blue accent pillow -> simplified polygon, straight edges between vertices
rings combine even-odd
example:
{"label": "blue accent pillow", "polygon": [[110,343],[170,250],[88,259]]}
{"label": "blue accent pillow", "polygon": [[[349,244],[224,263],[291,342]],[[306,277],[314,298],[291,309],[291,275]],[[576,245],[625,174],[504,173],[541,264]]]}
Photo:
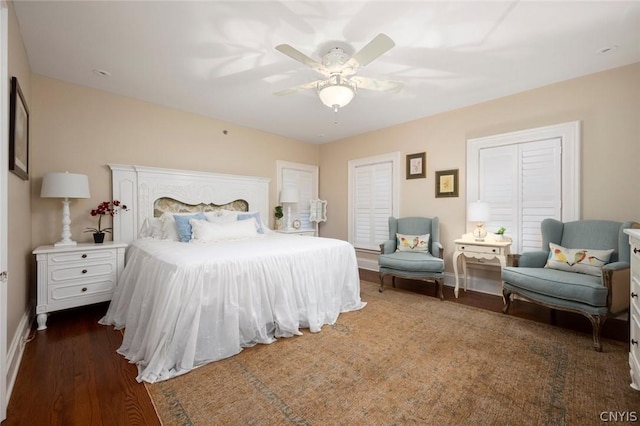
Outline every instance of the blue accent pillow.
{"label": "blue accent pillow", "polygon": [[199,220],[206,220],[206,216],[202,213],[197,213],[190,215],[174,215],[178,237],[181,242],[189,242],[192,238],[192,228],[188,220],[194,219]]}
{"label": "blue accent pillow", "polygon": [[247,213],[238,213],[237,218],[238,221],[242,220],[246,220],[251,218],[255,218],[257,225],[257,232],[260,234],[264,234],[264,231],[262,227],[262,223],[260,215],[260,212],[256,211],[257,212]]}

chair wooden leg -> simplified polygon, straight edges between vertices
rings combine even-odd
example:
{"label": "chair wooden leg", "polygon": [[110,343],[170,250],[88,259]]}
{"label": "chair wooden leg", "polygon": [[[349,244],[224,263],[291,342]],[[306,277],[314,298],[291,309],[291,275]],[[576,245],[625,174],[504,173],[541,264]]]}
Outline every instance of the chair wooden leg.
{"label": "chair wooden leg", "polygon": [[442,300],[444,300],[443,285],[443,280],[441,279],[436,279],[436,284],[438,297]]}
{"label": "chair wooden leg", "polygon": [[395,279],[397,277],[393,276],[392,277],[392,287],[395,288],[396,288]]}
{"label": "chair wooden leg", "polygon": [[507,289],[503,289],[504,307],[503,306],[502,312],[506,314],[507,313],[511,303],[511,291]]}
{"label": "chair wooden leg", "polygon": [[594,315],[586,315],[589,319],[592,325],[593,329],[593,346],[596,351],[602,352],[602,345],[600,339],[602,327],[606,320],[606,316]]}
{"label": "chair wooden leg", "polygon": [[379,288],[379,292],[383,292],[384,288],[384,274],[381,274],[380,272],[379,277],[380,284]]}

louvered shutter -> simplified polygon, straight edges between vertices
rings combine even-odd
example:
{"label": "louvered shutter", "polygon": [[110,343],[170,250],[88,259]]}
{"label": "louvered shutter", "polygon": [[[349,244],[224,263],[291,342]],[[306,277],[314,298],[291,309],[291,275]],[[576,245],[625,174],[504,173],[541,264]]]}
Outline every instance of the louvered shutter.
{"label": "louvered shutter", "polygon": [[388,218],[393,215],[393,165],[391,161],[381,163],[360,165],[355,167],[354,184],[354,235],[353,245],[357,248],[379,250],[379,244],[388,239]]}
{"label": "louvered shutter", "polygon": [[479,162],[479,198],[491,205],[491,220],[484,225],[489,232],[495,232],[499,227],[504,226],[513,239],[512,251],[521,252],[541,249],[540,223],[545,218],[555,218],[561,221],[562,213],[561,155],[561,138],[553,138],[536,141],[480,149]]}

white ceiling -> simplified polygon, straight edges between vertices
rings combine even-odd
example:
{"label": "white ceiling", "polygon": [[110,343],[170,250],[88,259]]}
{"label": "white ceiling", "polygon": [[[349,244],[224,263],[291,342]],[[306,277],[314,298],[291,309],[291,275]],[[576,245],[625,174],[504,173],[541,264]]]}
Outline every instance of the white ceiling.
{"label": "white ceiling", "polygon": [[[588,1],[551,2],[517,1],[426,2],[372,1],[357,2],[243,1],[45,1],[16,0],[14,4],[32,72],[43,75],[219,119],[236,124],[313,143],[324,143],[568,79],[640,61],[640,2]],[[395,47],[359,71],[358,75],[405,82],[400,93],[384,93],[360,90],[353,102],[340,110],[335,125],[333,111],[322,104],[312,89],[282,97],[272,93],[319,78],[319,74],[273,49],[284,42],[317,60],[333,46],[354,54],[379,33],[385,33],[395,41]],[[615,45],[619,47],[608,54],[597,53],[602,49]],[[94,70],[108,70],[110,77],[99,76]]]}

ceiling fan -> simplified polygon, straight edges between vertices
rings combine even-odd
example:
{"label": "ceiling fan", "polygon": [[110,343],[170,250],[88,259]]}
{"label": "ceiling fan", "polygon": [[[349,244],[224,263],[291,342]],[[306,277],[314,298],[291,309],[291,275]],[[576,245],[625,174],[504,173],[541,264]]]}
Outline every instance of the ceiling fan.
{"label": "ceiling fan", "polygon": [[398,91],[404,85],[400,82],[374,79],[355,75],[360,69],[379,57],[396,45],[386,34],[379,34],[359,51],[350,57],[342,48],[336,47],[331,49],[322,57],[320,62],[316,61],[289,45],[283,44],[276,46],[276,50],[309,67],[322,74],[325,78],[273,93],[279,96],[286,95],[308,89],[315,89],[322,103],[337,112],[338,108],[346,106],[354,97],[358,89],[363,89],[379,91]]}

